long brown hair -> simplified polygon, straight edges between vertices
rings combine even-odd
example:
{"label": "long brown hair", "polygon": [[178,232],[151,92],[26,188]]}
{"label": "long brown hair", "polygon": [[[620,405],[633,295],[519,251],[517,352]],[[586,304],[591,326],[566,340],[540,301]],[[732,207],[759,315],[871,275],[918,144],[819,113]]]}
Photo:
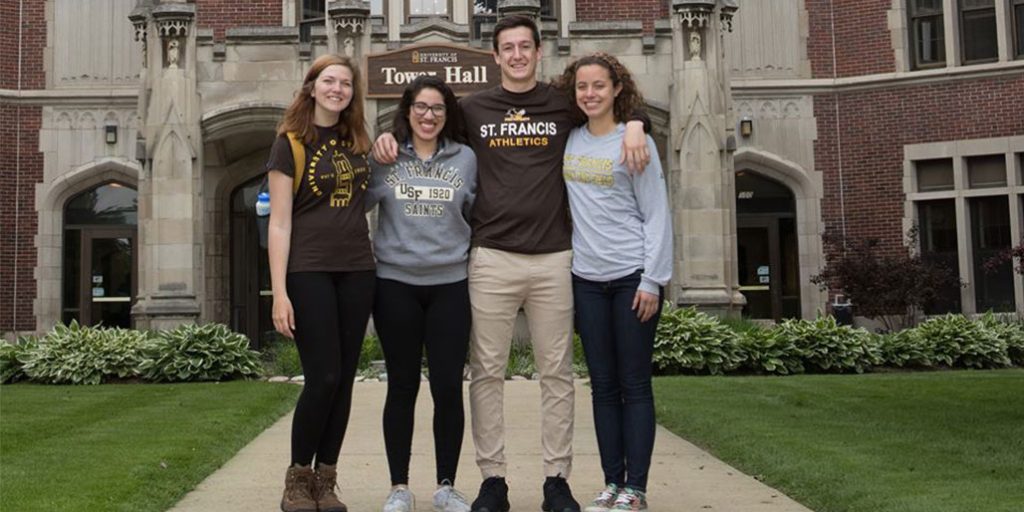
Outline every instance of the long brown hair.
{"label": "long brown hair", "polygon": [[352,72],[353,94],[349,104],[340,114],[338,123],[335,127],[342,139],[351,139],[353,153],[364,154],[370,150],[370,139],[366,128],[364,114],[364,96],[363,85],[358,68],[353,60],[346,56],[334,54],[328,54],[317,58],[307,72],[301,86],[292,102],[286,110],[283,118],[277,128],[277,133],[296,132],[301,140],[308,144],[313,141],[316,131],[313,123],[315,107],[315,102],[312,93],[316,80],[324,69],[332,65],[342,65]]}
{"label": "long brown hair", "polygon": [[579,123],[586,122],[587,118],[577,105],[575,92],[576,72],[580,67],[588,65],[597,65],[606,68],[614,86],[621,85],[622,89],[619,94],[615,97],[613,105],[613,114],[616,122],[625,122],[630,120],[634,114],[645,110],[645,102],[630,72],[618,59],[611,55],[603,52],[596,52],[590,55],[582,57],[568,65],[562,75],[553,79],[553,85],[571,97],[572,117]]}

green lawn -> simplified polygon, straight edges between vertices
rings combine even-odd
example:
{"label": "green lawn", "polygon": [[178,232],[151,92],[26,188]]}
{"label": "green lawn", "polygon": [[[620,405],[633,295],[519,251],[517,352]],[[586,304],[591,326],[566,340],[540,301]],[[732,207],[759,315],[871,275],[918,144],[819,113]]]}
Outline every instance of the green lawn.
{"label": "green lawn", "polygon": [[1006,370],[773,377],[663,377],[654,379],[659,423],[747,473],[757,476],[815,511],[926,512],[1018,512],[1024,510],[1024,370]]}
{"label": "green lawn", "polygon": [[165,510],[294,405],[299,386],[258,382],[228,382],[224,383],[75,386],[7,385],[0,387],[0,511],[70,510],[82,511]]}

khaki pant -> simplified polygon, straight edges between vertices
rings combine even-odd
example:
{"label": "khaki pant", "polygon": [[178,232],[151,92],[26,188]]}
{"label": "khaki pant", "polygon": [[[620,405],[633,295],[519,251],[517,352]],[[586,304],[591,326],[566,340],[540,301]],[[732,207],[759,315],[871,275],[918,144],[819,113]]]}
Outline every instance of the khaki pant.
{"label": "khaki pant", "polygon": [[540,376],[542,419],[542,441],[545,476],[561,476],[568,478],[571,470],[574,405],[572,333],[573,298],[571,284],[571,251],[531,255],[478,247],[471,251],[469,265],[469,289],[472,312],[472,331],[470,345],[471,382],[469,389],[473,434],[477,462],[484,478],[506,475],[506,460],[504,454],[504,378],[509,356],[514,323],[521,306],[527,317],[536,366]]}

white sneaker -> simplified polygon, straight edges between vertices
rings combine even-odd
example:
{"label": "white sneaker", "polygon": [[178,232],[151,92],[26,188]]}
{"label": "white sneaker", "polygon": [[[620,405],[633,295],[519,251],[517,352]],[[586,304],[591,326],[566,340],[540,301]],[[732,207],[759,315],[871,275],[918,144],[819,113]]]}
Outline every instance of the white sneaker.
{"label": "white sneaker", "polygon": [[393,488],[389,494],[383,508],[383,512],[415,512],[415,499],[413,494],[404,484]]}
{"label": "white sneaker", "polygon": [[614,484],[608,484],[594,499],[591,503],[584,508],[584,512],[608,512],[615,504],[619,491],[618,486]]}
{"label": "white sneaker", "polygon": [[440,487],[433,495],[433,508],[435,512],[470,512],[471,508],[467,501],[465,496],[455,489],[453,486],[445,484]]}

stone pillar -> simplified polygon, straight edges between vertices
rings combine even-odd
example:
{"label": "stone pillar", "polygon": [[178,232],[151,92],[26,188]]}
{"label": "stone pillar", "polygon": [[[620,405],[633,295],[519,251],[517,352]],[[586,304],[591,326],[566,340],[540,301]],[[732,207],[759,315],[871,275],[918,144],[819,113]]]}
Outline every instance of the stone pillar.
{"label": "stone pillar", "polygon": [[671,93],[671,127],[669,161],[669,183],[675,229],[675,266],[670,298],[674,303],[684,306],[695,305],[703,310],[722,315],[738,315],[746,301],[738,290],[734,179],[732,156],[735,147],[733,109],[722,38],[723,30],[731,30],[731,21],[737,5],[731,0],[673,0],[673,89]]}
{"label": "stone pillar", "polygon": [[136,34],[143,34],[147,56],[140,86],[140,107],[141,143],[138,157],[144,162],[138,192],[139,212],[138,299],[132,310],[137,329],[163,329],[199,320],[203,278],[201,259],[202,208],[200,111],[196,83],[195,5],[184,0],[153,0],[143,3],[131,18],[136,27]]}
{"label": "stone pillar", "polygon": [[334,0],[329,2],[327,9],[329,51],[355,59],[357,63],[361,61],[362,57],[369,52],[371,31],[369,21],[370,10],[362,0]]}

